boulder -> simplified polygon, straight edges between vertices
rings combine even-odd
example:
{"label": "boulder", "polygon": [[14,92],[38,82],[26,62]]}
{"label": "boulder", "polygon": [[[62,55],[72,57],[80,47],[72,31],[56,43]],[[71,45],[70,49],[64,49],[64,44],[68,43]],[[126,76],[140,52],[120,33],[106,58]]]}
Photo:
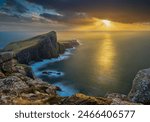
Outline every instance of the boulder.
{"label": "boulder", "polygon": [[31,78],[35,79],[35,77],[31,67],[23,64],[15,64],[17,65],[12,68],[14,74],[15,73],[20,73]]}
{"label": "boulder", "polygon": [[141,103],[146,104],[150,104],[150,68],[148,69],[140,70],[137,74],[134,80],[133,81],[132,88],[129,94],[128,93],[128,98],[133,102]]}
{"label": "boulder", "polygon": [[1,52],[0,55],[0,69],[3,73],[7,73],[8,74],[12,73],[12,68],[16,65],[17,61],[15,60],[14,59],[15,55],[14,52],[10,51],[8,52]]}
{"label": "boulder", "polygon": [[4,63],[5,62],[9,61],[14,58],[15,54],[14,56],[14,52],[10,51],[6,52],[0,52],[0,64]]}
{"label": "boulder", "polygon": [[17,61],[13,59],[10,60],[2,63],[1,66],[2,71],[8,74],[13,73],[13,66],[14,68],[17,63]]}
{"label": "boulder", "polygon": [[0,91],[5,90],[16,90],[25,89],[29,87],[24,83],[26,82],[24,82],[19,78],[15,76],[9,76],[9,77],[2,79],[0,79]]}

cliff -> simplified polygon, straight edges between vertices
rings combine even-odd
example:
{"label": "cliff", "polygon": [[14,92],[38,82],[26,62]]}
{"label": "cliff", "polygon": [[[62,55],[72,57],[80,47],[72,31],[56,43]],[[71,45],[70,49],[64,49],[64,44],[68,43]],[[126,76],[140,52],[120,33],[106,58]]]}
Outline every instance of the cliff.
{"label": "cliff", "polygon": [[11,43],[4,48],[5,51],[14,51],[15,54],[18,61],[23,64],[29,64],[30,62],[37,61],[44,59],[48,59],[58,57],[59,55],[60,54],[64,53],[66,48],[71,48],[79,45],[79,44],[76,40],[72,41],[68,41],[63,43],[63,42],[61,43],[57,42],[57,39],[56,32],[53,31],[48,33],[41,35],[22,41],[16,42]]}

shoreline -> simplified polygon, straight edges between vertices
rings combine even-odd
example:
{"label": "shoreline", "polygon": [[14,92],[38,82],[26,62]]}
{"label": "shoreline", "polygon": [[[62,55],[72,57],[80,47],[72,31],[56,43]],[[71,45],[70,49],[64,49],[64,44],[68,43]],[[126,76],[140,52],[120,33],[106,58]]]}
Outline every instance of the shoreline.
{"label": "shoreline", "polygon": [[[48,64],[55,63],[69,59],[73,54],[76,49],[76,47],[71,48],[67,49],[66,50],[63,55],[62,53],[59,57],[50,59],[44,59],[43,61],[37,62],[34,63],[30,65],[36,77],[38,77],[42,75],[44,75],[50,77],[56,77],[54,78],[60,77],[66,74],[64,73],[66,72],[63,72],[55,70],[49,70],[39,71],[38,69]],[[70,88],[72,87],[66,86],[60,82],[58,82],[54,83],[56,82],[53,83],[51,84],[58,87],[62,90],[58,90],[57,93],[59,95],[63,97],[71,96],[75,94],[76,93],[78,93],[77,90]],[[80,47],[80,44],[78,41],[79,45]],[[50,74],[48,73],[49,71],[50,73]]]}
{"label": "shoreline", "polygon": [[[8,104],[23,105],[23,104],[27,105],[32,104],[36,105],[38,104],[43,105],[47,104],[52,105],[56,104],[61,105],[134,105],[138,105],[142,103],[145,104],[150,104],[150,87],[149,89],[150,81],[150,69],[141,70],[137,74],[133,82],[132,88],[129,94],[127,95],[116,93],[107,94],[105,97],[101,97],[89,96],[82,94],[78,93],[72,96],[68,97],[62,97],[57,94],[57,91],[60,91],[60,88],[51,84],[47,83],[36,77],[32,71],[31,67],[29,66],[30,62],[35,62],[40,61],[44,59],[49,63],[49,58],[53,59],[54,58],[58,58],[59,56],[64,54],[66,49],[72,48],[80,45],[76,40],[67,41],[62,43],[57,42],[56,32],[53,31],[46,34],[37,36],[26,40],[21,42],[15,42],[11,43],[4,48],[3,52],[0,52],[0,104]],[[48,72],[42,72],[47,74]],[[38,64],[36,68],[40,65]]]}

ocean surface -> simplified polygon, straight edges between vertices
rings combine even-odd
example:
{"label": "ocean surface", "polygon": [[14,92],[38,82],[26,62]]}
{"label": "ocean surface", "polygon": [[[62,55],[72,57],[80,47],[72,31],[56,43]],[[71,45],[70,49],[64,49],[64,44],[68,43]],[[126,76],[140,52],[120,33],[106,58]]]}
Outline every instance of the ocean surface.
{"label": "ocean surface", "polygon": [[[103,96],[107,93],[117,92],[118,93],[128,94],[131,88],[133,80],[136,74],[140,69],[149,68],[150,66],[150,32],[58,32],[58,40],[72,39],[76,39],[80,41],[80,46],[76,48],[66,50],[65,54],[61,55],[57,58],[44,60],[42,62],[38,62],[31,65],[35,75],[47,82],[58,86],[63,90],[58,92],[61,96],[69,96],[74,94],[78,92],[83,93],[89,95],[99,96]],[[2,48],[8,43],[13,41],[17,41],[22,40],[44,32],[0,32],[0,48]],[[48,73],[42,73],[46,71]]]}

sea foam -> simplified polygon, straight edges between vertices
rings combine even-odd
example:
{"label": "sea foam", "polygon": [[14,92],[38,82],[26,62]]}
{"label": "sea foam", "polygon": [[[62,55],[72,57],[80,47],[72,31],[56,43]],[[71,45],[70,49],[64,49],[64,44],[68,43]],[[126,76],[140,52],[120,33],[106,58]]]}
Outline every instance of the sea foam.
{"label": "sea foam", "polygon": [[60,55],[60,56],[56,58],[46,59],[43,60],[35,63],[31,64],[32,69],[35,74],[36,75],[38,71],[38,69],[50,63],[53,63],[68,59],[72,54],[72,52],[77,48],[73,47],[75,48],[66,49],[65,53]]}

